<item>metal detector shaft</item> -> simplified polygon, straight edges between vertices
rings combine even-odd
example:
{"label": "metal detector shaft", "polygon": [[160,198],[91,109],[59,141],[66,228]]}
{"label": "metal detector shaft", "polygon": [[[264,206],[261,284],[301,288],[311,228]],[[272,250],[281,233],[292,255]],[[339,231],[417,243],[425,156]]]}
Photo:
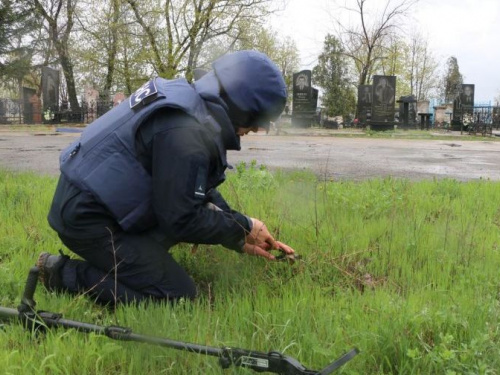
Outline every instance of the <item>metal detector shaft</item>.
{"label": "metal detector shaft", "polygon": [[5,307],[0,306],[0,321],[7,321],[14,320],[19,318],[19,313],[17,309],[16,309]]}
{"label": "metal detector shaft", "polygon": [[34,311],[35,303],[33,298],[38,278],[38,267],[32,267],[30,271],[21,302],[17,310],[5,307],[0,307],[0,321],[19,321],[32,330],[42,330],[46,328],[58,327],[77,330],[84,333],[93,333],[106,336],[115,340],[147,343],[190,352],[218,357],[221,368],[227,368],[232,365],[250,368],[258,372],[268,372],[287,375],[327,375],[334,371],[358,354],[359,350],[355,348],[320,371],[307,369],[295,359],[284,355],[278,352],[271,352],[267,353],[235,348],[219,348],[133,333],[131,329],[118,326],[102,326],[94,324],[64,319],[61,314],[43,311]]}

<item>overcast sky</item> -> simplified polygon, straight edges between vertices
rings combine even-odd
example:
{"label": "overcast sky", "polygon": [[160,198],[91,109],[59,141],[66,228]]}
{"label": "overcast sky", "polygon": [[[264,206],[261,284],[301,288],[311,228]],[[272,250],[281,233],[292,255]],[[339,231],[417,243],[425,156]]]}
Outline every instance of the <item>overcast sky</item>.
{"label": "overcast sky", "polygon": [[[453,56],[457,57],[460,70],[465,78],[464,83],[475,84],[475,102],[491,101],[500,95],[500,0],[420,0],[414,9],[410,18],[406,19],[408,28],[417,30],[427,37],[434,54],[442,69],[448,57]],[[281,36],[290,36],[295,40],[301,55],[302,68],[312,68],[315,64],[322,47],[324,37],[328,32],[335,33],[333,17],[347,17],[342,11],[335,7],[335,0],[288,0],[285,10],[277,14],[271,22],[271,26],[278,31]],[[369,3],[386,4],[387,0],[369,0]],[[349,3],[355,0],[340,0]]]}

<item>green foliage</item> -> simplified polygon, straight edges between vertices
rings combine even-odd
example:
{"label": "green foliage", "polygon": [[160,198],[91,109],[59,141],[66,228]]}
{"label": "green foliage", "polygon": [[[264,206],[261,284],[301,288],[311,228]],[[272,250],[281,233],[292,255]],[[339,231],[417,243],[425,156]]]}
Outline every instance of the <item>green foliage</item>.
{"label": "green foliage", "polygon": [[356,100],[352,85],[349,81],[348,61],[344,56],[344,51],[339,40],[336,37],[329,34],[325,38],[323,50],[318,59],[318,63],[313,70],[313,79],[324,91],[322,99],[327,115],[332,116],[342,116],[346,117],[351,116],[355,113],[355,106]]}
{"label": "green foliage", "polygon": [[240,192],[243,193],[255,191],[255,195],[260,191],[268,191],[276,188],[276,183],[273,174],[269,172],[265,166],[263,165],[258,166],[256,161],[252,160],[249,166],[244,162],[239,163],[236,167],[237,178],[232,183],[233,187],[237,187]]}
{"label": "green foliage", "polygon": [[240,50],[253,49],[260,51],[268,55],[271,59],[279,68],[282,73],[287,86],[289,99],[292,99],[293,74],[298,70],[300,61],[299,52],[295,43],[290,37],[280,38],[276,31],[269,28],[261,27],[255,20],[251,19],[239,23],[239,31],[240,37],[235,47]]}
{"label": "green foliage", "polygon": [[[133,328],[135,332],[219,347],[239,347],[261,351],[276,350],[297,358],[310,368],[320,368],[351,347],[358,346],[362,352],[338,372],[348,374],[496,374],[500,366],[500,300],[498,296],[500,259],[500,183],[488,181],[459,182],[452,180],[412,181],[388,178],[363,181],[321,181],[309,172],[270,172],[253,162],[249,165],[239,164],[220,190],[234,207],[263,220],[276,237],[294,247],[305,259],[292,265],[234,253],[218,246],[202,246],[193,254],[187,244],[172,249],[174,256],[197,281],[201,296],[194,302],[124,306],[112,311],[100,307],[84,296],[56,295],[39,288],[36,295],[39,309],[63,313],[66,318],[107,325],[114,324]],[[18,325],[6,325],[0,332],[0,369],[7,374],[222,374],[216,359],[176,350],[128,342],[115,342],[103,337],[56,329],[33,339]],[[0,172],[0,265],[0,305],[14,308],[19,301],[27,271],[40,251],[56,252],[62,244],[45,221],[56,180],[50,177]],[[252,374],[246,369],[231,369],[230,374]]]}
{"label": "green foliage", "polygon": [[18,80],[23,78],[31,69],[32,48],[27,40],[31,39],[27,36],[38,27],[40,26],[32,13],[24,1],[15,2],[9,1],[0,2],[0,75],[4,83],[10,80],[15,80],[16,90],[18,84]]}
{"label": "green foliage", "polygon": [[451,102],[458,96],[460,88],[463,83],[463,77],[459,69],[458,60],[455,56],[451,56],[447,61],[446,66],[446,70],[444,74],[442,87],[444,88],[443,96],[446,102]]}

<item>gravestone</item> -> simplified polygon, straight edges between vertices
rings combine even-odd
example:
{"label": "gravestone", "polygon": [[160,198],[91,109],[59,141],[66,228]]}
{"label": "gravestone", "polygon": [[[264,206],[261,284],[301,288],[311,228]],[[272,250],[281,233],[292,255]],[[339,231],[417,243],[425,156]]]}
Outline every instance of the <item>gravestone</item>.
{"label": "gravestone", "polygon": [[44,119],[51,122],[54,117],[54,113],[59,111],[59,92],[60,78],[59,71],[48,67],[42,67],[42,95],[43,105]]}
{"label": "gravestone", "polygon": [[36,95],[36,90],[28,87],[23,87],[23,119],[25,124],[32,124],[36,122],[34,118],[34,111],[33,104],[31,98]]}
{"label": "gravestone", "polygon": [[466,126],[474,121],[473,115],[474,117],[474,97],[475,85],[471,84],[463,84],[461,87],[460,97],[461,111],[462,121]]}
{"label": "gravestone", "polygon": [[462,84],[461,88],[460,97],[461,102],[463,110],[464,109],[468,109],[473,108],[474,104],[474,93],[475,85],[471,84]]}
{"label": "gravestone", "polygon": [[463,126],[473,121],[474,97],[475,85],[471,84],[461,84],[459,92],[453,103],[453,113],[452,126],[453,130],[461,130]]}
{"label": "gravestone", "polygon": [[357,108],[358,116],[357,115],[358,122],[361,126],[365,127],[369,119],[371,119],[372,104],[373,100],[372,85],[358,85],[358,104]]}
{"label": "gravestone", "polygon": [[305,127],[311,126],[311,124],[317,120],[316,112],[318,96],[318,90],[312,87],[311,76],[311,70],[304,70],[293,75],[293,94],[292,117],[292,125],[296,126]]}
{"label": "gravestone", "polygon": [[6,106],[4,100],[5,99],[0,99],[0,124],[4,124],[8,123],[6,114],[7,114]]}
{"label": "gravestone", "polygon": [[500,107],[498,106],[494,107],[493,106],[492,117],[492,122],[493,126],[497,128],[500,127]]}
{"label": "gravestone", "polygon": [[370,127],[376,130],[385,130],[394,128],[395,108],[396,78],[395,76],[374,75],[373,78],[373,90],[372,88],[373,97]]}
{"label": "gravestone", "polygon": [[0,123],[6,124],[13,123],[22,123],[22,104],[20,100],[6,99],[0,99]]}
{"label": "gravestone", "polygon": [[316,113],[318,101],[319,92],[317,88],[312,87],[311,90],[311,95],[310,106],[311,104],[310,110],[314,113]]}
{"label": "gravestone", "polygon": [[294,74],[293,77],[294,84],[293,87],[293,111],[301,112],[305,112],[309,111],[310,106],[311,92],[311,70],[304,70]]}
{"label": "gravestone", "polygon": [[38,124],[42,123],[42,106],[40,97],[38,95],[34,94],[29,100],[31,104],[32,111],[33,117],[32,116],[33,123]]}
{"label": "gravestone", "polygon": [[399,103],[399,121],[398,128],[403,128],[403,129],[407,128],[414,127],[416,122],[416,102],[415,96],[411,95],[409,96],[401,96],[397,102]]}

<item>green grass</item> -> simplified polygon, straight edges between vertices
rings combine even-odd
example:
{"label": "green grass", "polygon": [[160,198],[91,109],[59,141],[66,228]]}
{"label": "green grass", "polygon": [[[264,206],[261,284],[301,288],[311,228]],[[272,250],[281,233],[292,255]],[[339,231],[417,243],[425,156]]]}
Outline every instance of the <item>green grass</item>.
{"label": "green grass", "polygon": [[[442,129],[422,130],[411,129],[407,130],[397,129],[384,131],[368,130],[352,128],[347,128],[335,130],[317,127],[305,128],[292,127],[291,124],[282,124],[280,134],[282,136],[292,135],[314,136],[319,134],[324,137],[326,136],[338,138],[366,138],[389,139],[426,140],[467,141],[475,141],[500,142],[500,137],[492,136],[469,135],[467,131],[463,131],[461,135],[459,131],[449,132]],[[45,125],[41,124],[27,125],[22,125],[0,125],[0,132],[19,132],[19,131],[31,133],[36,132],[55,132],[57,125]],[[62,127],[84,127],[89,124],[58,124]]]}
{"label": "green grass", "polygon": [[[321,128],[315,128],[313,132],[309,135],[314,135],[314,132],[320,132],[322,136],[328,136],[342,138],[367,138],[388,139],[441,140],[480,141],[496,142],[500,141],[499,137],[491,136],[469,135],[467,131],[463,131],[461,135],[459,131],[449,132],[439,129],[434,129],[429,131],[412,129],[408,130],[404,130],[400,129],[383,131],[355,129],[349,128],[337,130],[331,130],[327,131]],[[299,132],[304,135],[307,135],[309,129],[295,130],[295,132]],[[287,129],[283,132],[286,133]]]}
{"label": "green grass", "polygon": [[[237,254],[217,246],[202,246],[192,255],[189,245],[180,245],[171,251],[195,279],[201,291],[197,301],[174,305],[160,304],[120,307],[114,311],[97,306],[88,297],[50,294],[41,287],[36,292],[37,308],[63,313],[65,318],[107,325],[114,324],[132,328],[135,332],[217,347],[229,346],[262,351],[277,350],[296,358],[309,368],[319,369],[355,345],[362,352],[336,373],[350,374],[498,374],[500,366],[500,183],[482,180],[468,183],[446,180],[412,182],[398,179],[377,179],[361,182],[319,181],[309,173],[271,173],[254,165],[240,165],[223,186],[222,192],[235,208],[263,220],[277,237],[295,248],[305,259],[292,265]],[[18,325],[6,325],[0,332],[0,374],[252,374],[250,370],[235,368],[222,371],[215,358],[148,345],[114,341],[103,337],[56,329],[34,339]],[[0,173],[0,306],[17,307],[27,272],[41,250],[55,252],[63,246],[45,221],[56,180],[31,174]]]}

